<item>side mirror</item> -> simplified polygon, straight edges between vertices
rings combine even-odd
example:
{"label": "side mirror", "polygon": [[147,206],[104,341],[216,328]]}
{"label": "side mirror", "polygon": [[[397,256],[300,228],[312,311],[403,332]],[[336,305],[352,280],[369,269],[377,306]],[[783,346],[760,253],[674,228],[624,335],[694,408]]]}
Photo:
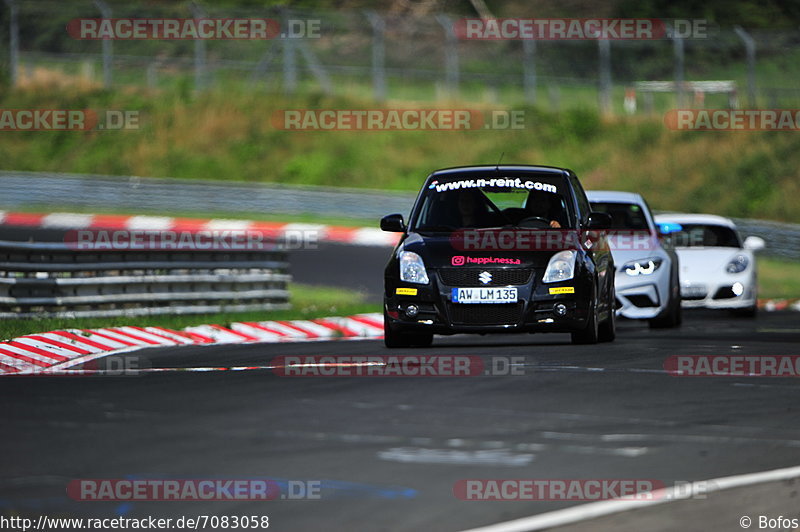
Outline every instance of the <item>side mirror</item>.
{"label": "side mirror", "polygon": [[611,228],[612,222],[612,218],[609,214],[605,213],[597,212],[591,212],[588,217],[586,228],[590,230],[607,230]]}
{"label": "side mirror", "polygon": [[765,248],[766,246],[765,240],[763,238],[756,236],[748,236],[743,243],[743,248],[754,252]]}
{"label": "side mirror", "polygon": [[392,214],[386,216],[381,219],[380,226],[381,230],[389,232],[398,232],[403,233],[406,231],[406,227],[403,218],[402,214]]}

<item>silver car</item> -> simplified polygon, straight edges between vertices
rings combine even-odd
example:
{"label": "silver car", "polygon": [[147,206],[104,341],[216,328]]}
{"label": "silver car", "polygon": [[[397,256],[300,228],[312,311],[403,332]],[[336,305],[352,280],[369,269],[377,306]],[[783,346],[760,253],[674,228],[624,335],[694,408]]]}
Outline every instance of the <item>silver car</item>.
{"label": "silver car", "polygon": [[616,191],[586,191],[593,210],[609,214],[613,218],[608,240],[617,269],[615,273],[617,314],[626,318],[648,320],[650,327],[658,328],[678,327],[682,321],[678,258],[674,250],[662,242],[650,208],[642,196],[635,193]]}

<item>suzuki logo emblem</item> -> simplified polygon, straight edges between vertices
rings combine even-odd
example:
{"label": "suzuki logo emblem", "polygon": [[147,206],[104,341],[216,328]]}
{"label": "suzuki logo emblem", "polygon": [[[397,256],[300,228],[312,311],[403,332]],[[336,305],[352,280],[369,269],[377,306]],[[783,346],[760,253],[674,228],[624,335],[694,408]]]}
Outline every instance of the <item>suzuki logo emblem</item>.
{"label": "suzuki logo emblem", "polygon": [[478,278],[482,284],[487,284],[491,282],[492,280],[492,275],[489,271],[484,271],[479,274]]}

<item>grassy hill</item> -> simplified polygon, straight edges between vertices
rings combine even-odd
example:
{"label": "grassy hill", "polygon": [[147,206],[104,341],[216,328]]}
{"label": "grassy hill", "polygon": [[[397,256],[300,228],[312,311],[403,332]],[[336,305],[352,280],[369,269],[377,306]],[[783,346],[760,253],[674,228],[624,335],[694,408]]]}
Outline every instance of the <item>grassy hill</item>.
{"label": "grassy hill", "polygon": [[[653,208],[711,212],[726,215],[800,222],[800,136],[795,132],[675,132],[665,127],[660,116],[604,119],[592,111],[578,108],[556,114],[537,108],[523,108],[526,126],[521,130],[427,131],[316,131],[286,132],[271,125],[272,114],[283,109],[312,108],[374,109],[375,103],[318,96],[288,99],[269,94],[229,90],[194,95],[188,88],[157,92],[129,88],[112,91],[52,79],[14,91],[0,88],[0,108],[127,109],[141,112],[141,129],[129,131],[59,132],[4,132],[0,150],[0,168],[11,170],[50,171],[243,181],[255,181],[416,190],[425,174],[436,168],[477,163],[495,163],[504,152],[503,162],[544,164],[571,167],[589,188],[636,190],[646,195]],[[477,108],[464,102],[450,105],[459,108]]]}

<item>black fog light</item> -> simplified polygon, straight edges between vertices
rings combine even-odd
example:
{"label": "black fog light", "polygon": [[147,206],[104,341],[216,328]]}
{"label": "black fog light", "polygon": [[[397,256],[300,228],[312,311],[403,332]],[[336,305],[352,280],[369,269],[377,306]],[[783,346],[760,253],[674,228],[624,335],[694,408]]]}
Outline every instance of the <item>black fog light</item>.
{"label": "black fog light", "polygon": [[562,317],[566,315],[567,311],[567,307],[562,303],[558,303],[554,305],[553,309],[556,316]]}
{"label": "black fog light", "polygon": [[419,309],[416,305],[411,304],[406,307],[405,312],[406,316],[410,318],[414,318],[418,315]]}

